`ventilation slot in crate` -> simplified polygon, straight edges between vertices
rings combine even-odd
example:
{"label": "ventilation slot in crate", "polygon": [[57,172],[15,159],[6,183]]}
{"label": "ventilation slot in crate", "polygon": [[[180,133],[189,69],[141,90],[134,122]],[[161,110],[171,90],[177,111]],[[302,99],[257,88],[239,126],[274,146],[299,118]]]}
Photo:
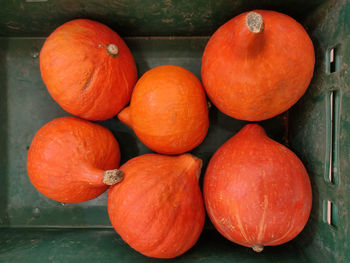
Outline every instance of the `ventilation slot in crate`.
{"label": "ventilation slot in crate", "polygon": [[340,47],[336,46],[332,48],[327,52],[326,61],[327,59],[327,67],[326,69],[327,73],[334,73],[338,71],[340,66],[340,59],[339,52],[339,48]]}
{"label": "ventilation slot in crate", "polygon": [[328,200],[324,200],[323,203],[323,221],[329,225],[335,228],[338,226],[338,207],[332,202]]}
{"label": "ventilation slot in crate", "polygon": [[337,162],[338,158],[337,154],[338,142],[338,130],[339,108],[339,91],[333,90],[328,94],[327,103],[327,134],[327,141],[326,139],[327,147],[326,166],[325,179],[326,181],[334,184],[338,184],[337,170],[338,172]]}

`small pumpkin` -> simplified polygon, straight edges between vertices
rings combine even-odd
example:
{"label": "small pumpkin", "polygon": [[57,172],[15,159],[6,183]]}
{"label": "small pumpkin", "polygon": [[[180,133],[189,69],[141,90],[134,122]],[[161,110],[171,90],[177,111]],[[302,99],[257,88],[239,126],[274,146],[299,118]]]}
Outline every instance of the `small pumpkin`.
{"label": "small pumpkin", "polygon": [[256,121],[271,118],[285,111],[295,104],[305,92],[313,75],[315,56],[312,42],[304,28],[292,18],[284,14],[272,11],[262,10],[242,13],[221,26],[211,37],[205,49],[202,59],[202,67],[201,72],[203,84],[210,99],[219,110],[232,117],[243,120]]}
{"label": "small pumpkin", "polygon": [[256,124],[248,124],[242,130],[222,145],[215,153],[209,163],[204,180],[204,198],[207,211],[210,218],[217,230],[228,239],[236,243],[247,247],[251,247],[258,252],[262,251],[264,246],[276,246],[289,241],[301,232],[307,221],[310,213],[312,200],[311,187],[308,175],[302,163],[294,153],[284,146],[267,137],[262,127]]}
{"label": "small pumpkin", "polygon": [[118,182],[122,180],[123,176],[122,172],[116,169],[119,165],[120,157],[119,145],[111,132],[103,126],[73,117],[62,117],[49,122],[40,129],[35,135],[33,139],[28,153],[27,164],[28,175],[35,188],[44,195],[59,202],[76,203],[86,201],[95,198],[105,192],[108,186]]}
{"label": "small pumpkin", "polygon": [[209,124],[207,100],[202,86],[200,82],[192,73],[185,69],[174,65],[166,65],[154,68],[145,73],[138,81],[133,91],[130,106],[125,108],[119,113],[118,118],[132,128],[139,139],[147,146],[158,153],[167,154],[180,154],[188,151],[194,148],[200,144],[206,136]]}
{"label": "small pumpkin", "polygon": [[129,102],[133,87],[137,79],[137,73],[136,66],[131,53],[124,41],[112,30],[108,27],[100,23],[86,19],[77,19],[66,23],[57,28],[46,40],[40,53],[40,66],[42,78],[49,92],[53,98],[63,109],[72,114],[88,120],[103,120],[108,119],[116,115]]}
{"label": "small pumpkin", "polygon": [[108,192],[108,213],[112,224],[116,231],[132,248],[149,257],[162,258],[174,258],[189,250],[197,241],[202,231],[205,218],[204,204],[198,182],[202,164],[201,160],[189,154],[182,155],[174,157],[155,154],[145,154],[132,159],[120,167],[124,174],[124,178],[122,182],[111,187]]}

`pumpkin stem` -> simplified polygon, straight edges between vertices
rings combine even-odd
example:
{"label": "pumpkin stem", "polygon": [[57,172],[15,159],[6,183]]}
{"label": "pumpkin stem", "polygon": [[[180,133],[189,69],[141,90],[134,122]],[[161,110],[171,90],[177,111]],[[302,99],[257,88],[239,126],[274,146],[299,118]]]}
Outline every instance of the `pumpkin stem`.
{"label": "pumpkin stem", "polygon": [[130,106],[129,106],[125,108],[118,114],[118,116],[119,120],[131,127],[130,109]]}
{"label": "pumpkin stem", "polygon": [[212,103],[209,101],[207,101],[208,109],[209,111],[212,107]]}
{"label": "pumpkin stem", "polygon": [[112,170],[108,170],[104,172],[104,174],[103,183],[107,185],[113,185],[120,182],[123,178],[124,177],[124,173],[120,170],[116,169]]}
{"label": "pumpkin stem", "polygon": [[247,16],[246,17],[246,24],[250,32],[255,33],[259,33],[263,31],[264,27],[264,22],[262,16],[256,12],[249,12]]}
{"label": "pumpkin stem", "polygon": [[106,48],[107,49],[107,53],[113,57],[115,57],[119,54],[119,50],[117,46],[114,44],[108,44]]}
{"label": "pumpkin stem", "polygon": [[254,251],[259,253],[263,251],[264,247],[264,246],[260,244],[256,244],[252,246],[252,248]]}

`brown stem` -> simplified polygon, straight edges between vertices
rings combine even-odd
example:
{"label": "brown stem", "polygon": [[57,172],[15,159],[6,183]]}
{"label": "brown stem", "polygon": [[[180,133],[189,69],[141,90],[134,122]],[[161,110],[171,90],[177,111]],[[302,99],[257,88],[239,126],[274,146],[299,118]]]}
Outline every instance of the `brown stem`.
{"label": "brown stem", "polygon": [[264,27],[264,23],[263,19],[261,15],[255,12],[249,12],[245,18],[245,22],[242,26],[241,30],[237,30],[234,36],[235,42],[234,46],[234,50],[235,56],[244,60],[248,59],[252,59],[259,55],[264,48],[265,44],[265,35],[263,32]]}
{"label": "brown stem", "polygon": [[108,170],[104,172],[104,174],[103,183],[107,185],[113,185],[117,183],[118,183],[123,180],[124,174],[121,170],[115,169],[113,170]]}
{"label": "brown stem", "polygon": [[252,248],[254,251],[259,253],[263,251],[264,247],[264,246],[260,244],[256,244],[252,246]]}
{"label": "brown stem", "polygon": [[249,12],[247,16],[246,17],[246,24],[250,32],[255,33],[259,33],[263,31],[264,27],[264,22],[262,16],[256,12]]}
{"label": "brown stem", "polygon": [[212,105],[210,101],[207,101],[208,109],[209,111],[212,107]]}
{"label": "brown stem", "polygon": [[107,51],[109,55],[112,55],[110,56],[114,57],[118,56],[119,52],[119,51],[118,47],[114,44],[108,44],[106,48]]}

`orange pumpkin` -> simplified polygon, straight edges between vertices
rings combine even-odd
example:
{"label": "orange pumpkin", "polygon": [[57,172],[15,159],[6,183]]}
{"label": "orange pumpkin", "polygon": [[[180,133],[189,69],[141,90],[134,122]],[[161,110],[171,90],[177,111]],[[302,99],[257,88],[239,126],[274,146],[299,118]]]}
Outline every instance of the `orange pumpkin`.
{"label": "orange pumpkin", "polygon": [[204,197],[207,211],[211,220],[218,231],[229,240],[236,243],[247,247],[251,247],[258,252],[262,251],[264,246],[275,246],[289,241],[301,232],[307,222],[311,208],[312,198],[310,182],[306,171],[302,163],[294,153],[287,148],[267,137],[262,127],[256,124],[249,124],[219,148],[210,161],[204,179]]}
{"label": "orange pumpkin", "polygon": [[114,116],[129,102],[132,91],[137,78],[137,73],[136,66],[131,53],[123,40],[113,31],[109,27],[97,22],[85,19],[77,19],[66,23],[56,29],[47,39],[44,44],[40,53],[40,66],[42,78],[49,92],[55,101],[64,109],[68,112],[79,117],[91,120],[103,120],[108,119]]}
{"label": "orange pumpkin", "polygon": [[165,154],[178,154],[186,152],[194,148],[200,144],[206,136],[209,124],[208,113],[208,108],[205,94],[200,82],[192,73],[185,69],[177,66],[169,65],[157,67],[146,72],[138,81],[132,95],[130,106],[121,111],[118,116],[121,121],[132,127],[138,138],[148,147],[157,152]]}
{"label": "orange pumpkin", "polygon": [[291,17],[274,11],[256,10],[256,11],[244,13],[235,17],[219,28],[210,39],[205,49],[202,59],[202,67],[201,72],[203,84],[210,99],[219,110],[232,117],[239,119],[253,121],[264,120],[275,116],[285,111],[295,104],[305,92],[313,75],[315,59],[313,44],[303,27]]}
{"label": "orange pumpkin", "polygon": [[197,241],[203,229],[205,214],[201,192],[198,183],[202,164],[201,160],[189,154],[174,157],[155,154],[147,154],[132,159],[120,167],[124,174],[124,178],[122,182],[110,188],[108,194],[108,213],[112,224],[116,231],[132,248],[149,257],[162,258],[174,258],[189,250]]}
{"label": "orange pumpkin", "polygon": [[32,183],[39,192],[50,198],[60,202],[76,203],[86,201],[95,198],[104,192],[108,186],[118,182],[122,179],[123,173],[115,168],[119,167],[120,155],[119,146],[112,133],[107,129],[100,125],[73,117],[64,117],[53,120],[42,127],[35,135],[28,152],[27,167],[29,177]]}

